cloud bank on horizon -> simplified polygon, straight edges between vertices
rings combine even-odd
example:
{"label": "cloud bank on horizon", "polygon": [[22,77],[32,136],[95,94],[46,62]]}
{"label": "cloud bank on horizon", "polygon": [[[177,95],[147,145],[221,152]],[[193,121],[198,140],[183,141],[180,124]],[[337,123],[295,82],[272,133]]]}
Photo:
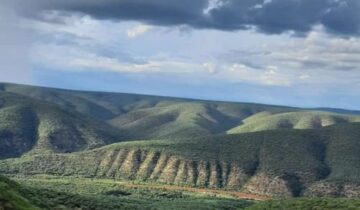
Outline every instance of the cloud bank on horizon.
{"label": "cloud bank on horizon", "polygon": [[[61,75],[67,79],[76,74],[83,74],[83,84],[74,87],[93,89],[104,86],[104,82],[96,81],[97,84],[85,85],[94,78],[89,78],[92,73],[115,76],[122,80],[132,81],[127,85],[107,85],[108,90],[116,90],[193,97],[205,97],[187,89],[181,90],[184,86],[196,88],[213,89],[215,84],[235,90],[239,89],[246,90],[258,98],[247,98],[237,93],[217,93],[211,99],[240,100],[251,100],[257,102],[312,106],[322,106],[340,97],[333,106],[352,108],[360,108],[359,94],[352,91],[360,87],[360,0],[354,0],[181,0],[79,0],[75,1],[39,0],[26,1],[16,0],[3,0],[2,8],[5,12],[0,13],[0,31],[4,37],[12,37],[14,44],[6,47],[28,53],[28,62],[22,55],[25,64],[29,63],[33,73],[22,66],[16,67],[21,74],[40,84],[61,86]],[[16,60],[16,54],[8,54],[5,47],[0,54],[3,60]],[[16,75],[2,80],[20,81]],[[175,85],[173,91],[165,87],[165,83]],[[157,91],[149,92],[149,86],[158,87]],[[0,37],[0,43],[10,39]],[[165,80],[163,87],[157,85]],[[9,22],[10,12],[13,18]]]}
{"label": "cloud bank on horizon", "polygon": [[11,0],[10,2],[23,14],[32,17],[39,17],[42,11],[51,10],[55,10],[73,12],[78,12],[89,15],[97,19],[124,20],[135,20],[143,22],[147,24],[164,26],[187,25],[196,28],[209,28],[221,30],[235,30],[248,29],[253,27],[262,32],[271,34],[292,31],[299,34],[303,34],[311,31],[313,27],[320,24],[329,32],[341,35],[356,36],[360,35],[360,2],[356,0],[247,0],[181,0],[183,1],[175,0],[102,0],[104,1],[92,0],[62,1],[54,0],[37,0],[27,1]]}

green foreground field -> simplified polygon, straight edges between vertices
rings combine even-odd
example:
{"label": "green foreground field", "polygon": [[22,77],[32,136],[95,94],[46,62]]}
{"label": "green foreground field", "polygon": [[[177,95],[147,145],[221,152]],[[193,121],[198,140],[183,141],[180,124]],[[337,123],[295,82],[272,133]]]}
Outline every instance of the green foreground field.
{"label": "green foreground field", "polygon": [[13,178],[13,180],[20,184],[18,188],[19,194],[27,198],[27,201],[38,208],[14,208],[17,209],[91,209],[97,210],[110,209],[173,209],[243,209],[251,205],[252,202],[235,198],[227,195],[208,193],[199,193],[187,191],[171,190],[164,188],[153,187],[150,185],[138,185],[134,186],[132,182],[115,182],[112,180],[104,180],[77,178],[59,178],[48,176],[39,176],[37,177],[21,177]]}
{"label": "green foreground field", "polygon": [[205,189],[197,191],[185,190],[178,190],[176,187],[163,185],[164,186],[140,183],[126,182],[120,182],[112,180],[102,179],[92,179],[68,177],[42,176],[34,176],[32,177],[13,177],[11,181],[5,178],[1,177],[0,183],[0,209],[17,209],[21,210],[50,209],[54,210],[61,209],[87,209],[91,210],[116,209],[145,209],[164,210],[172,209],[176,210],[187,209],[205,210],[210,209],[265,210],[321,210],[325,209],[344,210],[356,210],[360,208],[360,201],[356,200],[340,198],[306,198],[279,200],[256,201],[252,200],[240,199],[229,192],[223,191],[213,192],[215,191]]}

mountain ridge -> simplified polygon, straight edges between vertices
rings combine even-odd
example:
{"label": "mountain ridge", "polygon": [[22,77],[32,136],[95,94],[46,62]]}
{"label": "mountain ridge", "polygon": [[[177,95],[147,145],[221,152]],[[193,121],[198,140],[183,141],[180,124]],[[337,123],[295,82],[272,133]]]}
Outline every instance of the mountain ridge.
{"label": "mountain ridge", "polygon": [[255,104],[207,101],[115,93],[71,91],[9,84],[4,84],[0,93],[0,173],[12,175],[25,175],[48,174],[59,176],[68,176],[152,182],[207,188],[222,188],[275,197],[319,196],[360,197],[360,188],[359,181],[360,144],[357,140],[360,136],[360,116],[349,111],[344,114],[322,110]]}
{"label": "mountain ridge", "polygon": [[0,82],[0,90],[6,91],[6,86],[18,86],[38,88],[47,89],[51,90],[76,92],[81,93],[88,93],[109,94],[132,95],[143,97],[153,97],[167,99],[180,100],[191,101],[206,102],[213,103],[211,102],[220,103],[228,103],[237,104],[252,105],[269,106],[283,108],[289,108],[319,111],[325,111],[337,113],[342,114],[355,114],[360,115],[360,110],[352,109],[347,109],[336,107],[306,107],[286,105],[276,104],[270,104],[254,102],[232,101],[222,100],[204,99],[178,96],[162,95],[147,94],[137,93],[136,92],[132,93],[107,91],[103,90],[103,91],[90,90],[68,89],[66,88],[37,85],[27,84],[14,83],[4,82]]}

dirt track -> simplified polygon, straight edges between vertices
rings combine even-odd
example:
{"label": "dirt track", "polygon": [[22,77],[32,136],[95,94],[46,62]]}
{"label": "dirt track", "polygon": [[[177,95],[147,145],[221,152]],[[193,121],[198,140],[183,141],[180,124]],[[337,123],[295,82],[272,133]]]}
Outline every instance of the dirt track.
{"label": "dirt track", "polygon": [[143,188],[173,190],[178,190],[191,192],[209,194],[226,195],[241,199],[245,199],[261,201],[269,200],[272,198],[268,196],[257,195],[253,194],[243,193],[235,191],[220,190],[214,189],[207,189],[199,188],[187,187],[168,185],[160,185],[140,184],[135,184],[124,182],[117,182],[117,183],[127,187],[135,188],[135,187],[139,188]]}

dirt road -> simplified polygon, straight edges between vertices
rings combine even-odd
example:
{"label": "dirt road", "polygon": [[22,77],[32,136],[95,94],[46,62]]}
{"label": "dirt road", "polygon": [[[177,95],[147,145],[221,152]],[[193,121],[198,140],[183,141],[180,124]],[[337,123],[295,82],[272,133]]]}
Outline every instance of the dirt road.
{"label": "dirt road", "polygon": [[231,191],[214,189],[209,189],[199,188],[187,187],[170,185],[166,185],[148,184],[136,184],[125,182],[115,182],[117,183],[127,187],[135,188],[145,188],[156,189],[175,190],[186,191],[191,192],[209,194],[226,195],[241,199],[246,199],[262,201],[269,200],[272,198],[268,196],[257,195],[253,194],[243,193],[235,191]]}

